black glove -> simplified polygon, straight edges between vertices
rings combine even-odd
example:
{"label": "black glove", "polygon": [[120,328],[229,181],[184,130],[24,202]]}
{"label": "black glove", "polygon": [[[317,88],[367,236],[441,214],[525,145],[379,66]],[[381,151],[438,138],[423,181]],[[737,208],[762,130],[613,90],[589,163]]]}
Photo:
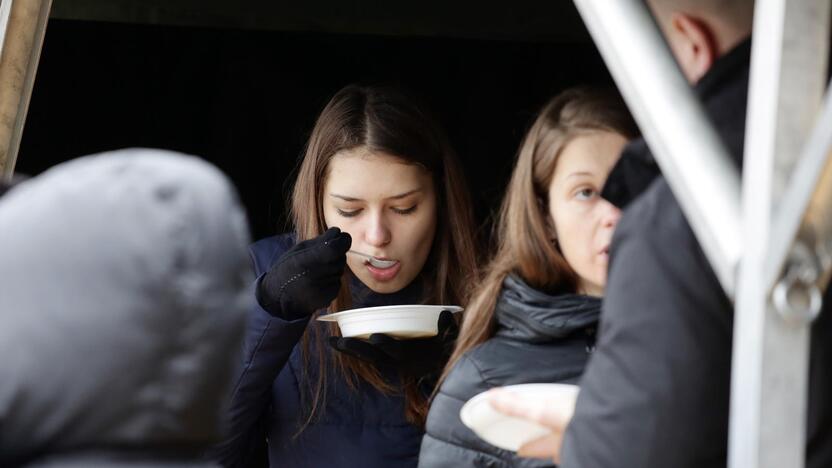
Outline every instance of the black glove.
{"label": "black glove", "polygon": [[372,334],[367,342],[362,339],[338,337],[334,336],[329,338],[330,345],[336,350],[375,364],[385,364],[397,367],[407,375],[414,377],[437,376],[444,366],[453,349],[459,330],[458,326],[451,312],[446,310],[441,312],[438,321],[438,335],[428,338],[399,340],[384,334]]}
{"label": "black glove", "polygon": [[347,233],[343,233],[337,228],[330,228],[321,236],[298,243],[289,250],[283,256],[260,281],[257,286],[256,295],[259,304],[272,315],[288,320],[293,320],[309,316],[315,311],[327,306],[337,296],[341,283],[341,279],[346,263],[346,253],[351,245],[351,236]]}

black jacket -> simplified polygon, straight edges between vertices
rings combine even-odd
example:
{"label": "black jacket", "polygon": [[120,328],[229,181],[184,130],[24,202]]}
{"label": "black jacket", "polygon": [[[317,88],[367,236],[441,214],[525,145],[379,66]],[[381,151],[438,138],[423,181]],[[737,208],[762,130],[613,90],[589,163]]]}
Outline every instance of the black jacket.
{"label": "black jacket", "polygon": [[600,299],[581,295],[567,294],[551,296],[533,289],[516,276],[509,276],[505,281],[495,312],[497,327],[495,336],[467,353],[454,367],[431,405],[420,454],[419,467],[427,468],[452,467],[507,467],[511,466],[534,467],[553,466],[550,461],[518,458],[515,454],[490,445],[478,437],[460,421],[459,412],[465,402],[477,394],[493,387],[524,383],[556,382],[575,383],[583,371],[594,342],[595,329],[600,311]]}
{"label": "black jacket", "polygon": [[[626,209],[613,238],[610,266],[597,349],[584,377],[574,417],[567,430],[562,448],[562,468],[589,468],[628,467],[651,468],[722,467],[726,466],[733,323],[733,305],[724,294],[714,274],[665,179],[657,175],[649,151],[642,140],[630,144],[609,179],[603,195]],[[742,157],[751,42],[747,41],[717,61],[695,88],[711,119],[739,166]],[[828,396],[832,394],[829,368],[830,297],[827,293],[822,317],[814,325],[809,423],[809,467],[832,466]]]}

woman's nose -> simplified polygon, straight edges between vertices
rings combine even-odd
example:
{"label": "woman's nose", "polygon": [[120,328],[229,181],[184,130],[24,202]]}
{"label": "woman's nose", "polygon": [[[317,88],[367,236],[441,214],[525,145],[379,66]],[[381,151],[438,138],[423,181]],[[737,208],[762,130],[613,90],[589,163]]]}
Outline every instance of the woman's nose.
{"label": "woman's nose", "polygon": [[378,215],[370,216],[369,223],[370,223],[365,232],[366,240],[368,244],[377,247],[381,247],[387,245],[391,240],[391,234],[390,230],[387,226],[383,216]]}
{"label": "woman's nose", "polygon": [[603,212],[601,220],[603,226],[608,227],[615,227],[621,217],[621,210],[617,207],[611,203],[603,199],[601,199],[602,208]]}

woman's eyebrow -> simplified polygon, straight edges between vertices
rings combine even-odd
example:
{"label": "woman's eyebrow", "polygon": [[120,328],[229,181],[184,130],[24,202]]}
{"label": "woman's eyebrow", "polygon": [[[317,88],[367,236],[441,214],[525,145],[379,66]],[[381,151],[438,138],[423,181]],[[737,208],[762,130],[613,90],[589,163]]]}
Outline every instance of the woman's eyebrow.
{"label": "woman's eyebrow", "polygon": [[569,178],[575,176],[593,176],[593,173],[586,171],[578,171],[570,174],[566,177]]}
{"label": "woman's eyebrow", "polygon": [[[418,188],[389,197],[386,199],[398,200],[422,191],[422,189]],[[364,200],[359,198],[342,195],[334,193],[330,193],[329,196],[343,200],[349,202],[359,202]]]}
{"label": "woman's eyebrow", "polygon": [[348,202],[352,202],[363,201],[362,199],[331,193],[330,192],[329,196],[343,200]]}
{"label": "woman's eyebrow", "polygon": [[417,188],[400,194],[389,197],[387,198],[390,199],[401,199],[419,192],[421,192],[421,188]]}

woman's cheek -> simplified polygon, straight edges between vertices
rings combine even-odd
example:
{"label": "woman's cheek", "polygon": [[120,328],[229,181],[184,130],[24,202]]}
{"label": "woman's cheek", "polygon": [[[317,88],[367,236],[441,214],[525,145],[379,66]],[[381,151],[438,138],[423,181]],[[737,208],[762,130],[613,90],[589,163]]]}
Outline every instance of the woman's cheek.
{"label": "woman's cheek", "polygon": [[435,219],[430,216],[424,216],[420,223],[419,238],[419,243],[430,243],[434,234],[435,228]]}

